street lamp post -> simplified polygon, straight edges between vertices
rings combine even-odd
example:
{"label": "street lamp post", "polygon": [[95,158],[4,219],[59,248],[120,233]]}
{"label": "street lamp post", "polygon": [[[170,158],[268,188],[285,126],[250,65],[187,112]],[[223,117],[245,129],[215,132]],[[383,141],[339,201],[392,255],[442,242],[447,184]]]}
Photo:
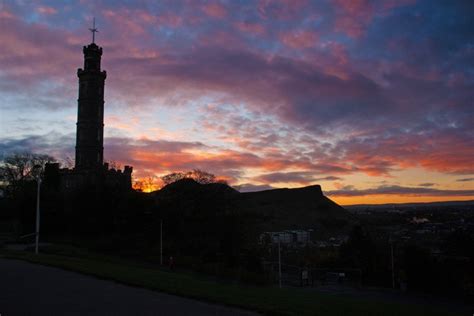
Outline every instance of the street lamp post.
{"label": "street lamp post", "polygon": [[278,255],[279,273],[279,288],[282,288],[282,281],[281,264],[281,248],[280,239],[280,235],[276,235],[278,236]]}
{"label": "street lamp post", "polygon": [[40,192],[41,182],[41,178],[38,174],[37,181],[37,194],[36,213],[36,220],[35,247],[35,254],[38,254],[39,250],[39,244],[40,224]]}
{"label": "street lamp post", "polygon": [[389,241],[391,249],[391,266],[392,274],[391,272],[392,280],[392,288],[395,288],[395,281],[394,264],[394,256],[393,241],[391,236],[390,235]]}

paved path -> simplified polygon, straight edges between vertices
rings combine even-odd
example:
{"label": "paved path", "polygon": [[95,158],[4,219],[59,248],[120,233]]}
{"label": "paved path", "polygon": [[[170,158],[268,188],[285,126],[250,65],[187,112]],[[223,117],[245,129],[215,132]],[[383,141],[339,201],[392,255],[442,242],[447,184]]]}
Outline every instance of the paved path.
{"label": "paved path", "polygon": [[203,315],[222,316],[226,315],[237,316],[252,316],[258,314],[251,312],[202,302],[195,300],[123,285],[110,281],[101,280],[88,276],[56,268],[37,265],[18,260],[0,259],[0,316],[30,315],[162,315],[199,316]]}

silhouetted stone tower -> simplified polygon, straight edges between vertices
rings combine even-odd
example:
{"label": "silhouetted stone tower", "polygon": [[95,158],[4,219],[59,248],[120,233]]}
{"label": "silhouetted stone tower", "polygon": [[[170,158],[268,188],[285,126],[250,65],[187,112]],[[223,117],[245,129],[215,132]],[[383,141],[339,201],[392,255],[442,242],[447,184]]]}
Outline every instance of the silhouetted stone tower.
{"label": "silhouetted stone tower", "polygon": [[106,71],[101,71],[101,62],[102,48],[95,44],[95,31],[96,33],[95,24],[92,30],[93,36],[93,40],[91,44],[83,47],[84,61],[84,69],[78,69],[77,73],[79,80],[78,114],[76,140],[76,151],[75,168],[78,170],[96,170],[103,167],[103,136],[104,124],[103,120],[104,116],[104,87],[106,76]]}
{"label": "silhouetted stone tower", "polygon": [[104,125],[104,86],[107,72],[101,70],[101,64],[102,48],[95,44],[95,35],[96,31],[94,18],[93,28],[89,29],[92,33],[92,43],[83,47],[84,61],[84,68],[77,71],[79,82],[78,113],[76,140],[76,156],[74,169],[60,168],[58,163],[47,164],[45,172],[45,184],[65,194],[80,192],[86,189],[101,192],[106,189],[113,191],[128,191],[132,189],[132,179],[133,167],[125,165],[123,170],[116,168],[109,169],[109,164],[103,162],[103,147],[104,141],[103,137]]}

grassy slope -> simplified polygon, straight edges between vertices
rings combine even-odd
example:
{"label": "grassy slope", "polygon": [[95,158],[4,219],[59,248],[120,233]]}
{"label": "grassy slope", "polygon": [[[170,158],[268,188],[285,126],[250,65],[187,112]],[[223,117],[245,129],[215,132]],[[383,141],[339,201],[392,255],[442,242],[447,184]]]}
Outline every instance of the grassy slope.
{"label": "grassy slope", "polygon": [[299,289],[281,289],[270,287],[250,287],[228,284],[217,283],[192,274],[169,272],[136,265],[122,260],[118,261],[112,258],[88,256],[84,258],[56,255],[41,254],[36,257],[33,253],[2,251],[1,256],[5,258],[13,258],[61,268],[116,281],[121,283],[188,297],[259,311],[269,315],[405,315],[456,315],[437,309],[430,309],[423,306],[391,303],[380,301],[369,301],[318,293]]}

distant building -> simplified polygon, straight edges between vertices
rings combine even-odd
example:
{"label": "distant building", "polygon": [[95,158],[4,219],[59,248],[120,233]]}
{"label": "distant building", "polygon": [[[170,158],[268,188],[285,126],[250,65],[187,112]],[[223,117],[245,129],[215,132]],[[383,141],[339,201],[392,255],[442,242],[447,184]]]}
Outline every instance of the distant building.
{"label": "distant building", "polygon": [[260,235],[261,242],[268,241],[272,244],[277,244],[279,241],[281,244],[292,245],[305,245],[310,242],[311,232],[314,230],[311,229],[307,230],[286,230],[278,232],[265,232]]}
{"label": "distant building", "polygon": [[133,167],[125,166],[123,170],[109,169],[109,165],[103,161],[104,103],[104,87],[107,73],[101,70],[101,64],[102,48],[96,45],[93,40],[91,44],[83,47],[84,61],[84,68],[78,69],[77,74],[79,81],[78,113],[76,139],[75,158],[75,164],[74,169],[60,168],[58,163],[47,164],[45,171],[45,181],[54,184],[62,191],[70,192],[86,187],[99,189],[106,187],[111,187],[123,190],[130,190],[132,186],[132,175]]}
{"label": "distant building", "polygon": [[418,217],[414,216],[410,221],[411,223],[416,224],[428,223],[429,221],[430,220],[424,217]]}

